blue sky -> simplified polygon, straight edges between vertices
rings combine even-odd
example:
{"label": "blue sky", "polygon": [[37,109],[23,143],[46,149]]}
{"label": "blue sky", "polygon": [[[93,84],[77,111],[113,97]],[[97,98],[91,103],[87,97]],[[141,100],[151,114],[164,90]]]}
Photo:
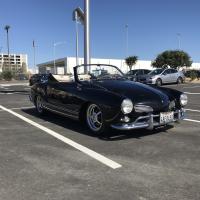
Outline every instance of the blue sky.
{"label": "blue sky", "polygon": [[[142,60],[153,60],[157,54],[165,50],[178,48],[178,40],[177,33],[180,33],[181,49],[188,52],[194,62],[200,62],[199,51],[200,53],[200,28],[199,24],[200,16],[200,1],[196,0],[116,0],[90,0],[91,36],[91,56],[102,58],[124,58],[126,55],[126,36],[125,25],[128,24],[129,42],[128,55],[136,55]],[[6,40],[6,33],[3,27],[8,24],[12,27],[9,32],[10,40],[10,53],[28,53],[29,67],[33,67],[33,54],[32,41],[35,40],[36,48],[36,62],[41,63],[49,60],[53,60],[53,42],[65,41],[65,43],[56,47],[56,58],[67,56],[75,56],[75,25],[72,19],[72,11],[79,6],[83,8],[84,0],[5,0],[0,0],[1,7],[0,16],[0,46],[3,52],[7,53]],[[83,56],[83,28],[80,24],[79,28],[80,40],[80,55]]]}

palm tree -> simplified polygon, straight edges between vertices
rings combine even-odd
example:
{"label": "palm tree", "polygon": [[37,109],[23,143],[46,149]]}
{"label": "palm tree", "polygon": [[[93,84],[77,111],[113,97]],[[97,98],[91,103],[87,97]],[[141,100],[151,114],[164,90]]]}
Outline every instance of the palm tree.
{"label": "palm tree", "polygon": [[133,65],[135,65],[138,59],[138,57],[136,56],[130,56],[126,58],[125,59],[126,64],[129,66],[130,72],[131,70]]}
{"label": "palm tree", "polygon": [[8,63],[10,67],[10,55],[9,50],[10,52],[9,45],[9,33],[8,35],[10,27],[11,26],[7,25],[3,28],[6,30],[7,36],[7,43],[8,57]]}

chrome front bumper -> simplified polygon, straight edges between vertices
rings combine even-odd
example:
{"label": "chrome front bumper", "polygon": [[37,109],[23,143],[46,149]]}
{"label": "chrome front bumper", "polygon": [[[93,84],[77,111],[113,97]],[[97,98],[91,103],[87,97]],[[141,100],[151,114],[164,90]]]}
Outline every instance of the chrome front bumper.
{"label": "chrome front bumper", "polygon": [[185,118],[185,110],[183,109],[175,111],[174,112],[174,120],[168,123],[160,123],[160,114],[154,115],[155,114],[150,114],[145,116],[141,116],[137,118],[134,122],[129,123],[125,123],[113,124],[110,126],[115,129],[122,130],[127,130],[136,129],[145,128],[151,130],[155,127],[161,126],[172,123],[176,122]]}

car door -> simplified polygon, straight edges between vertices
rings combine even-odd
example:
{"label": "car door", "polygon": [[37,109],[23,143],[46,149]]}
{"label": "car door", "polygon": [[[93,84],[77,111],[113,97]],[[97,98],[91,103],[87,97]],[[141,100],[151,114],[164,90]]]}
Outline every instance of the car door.
{"label": "car door", "polygon": [[176,82],[179,76],[179,74],[177,70],[175,69],[171,69],[171,75],[173,79],[172,82]]}
{"label": "car door", "polygon": [[77,83],[73,82],[53,82],[55,83],[50,83],[47,87],[47,93],[49,105],[50,108],[60,113],[62,113],[70,117],[74,118],[78,118],[80,106],[81,106],[81,101],[78,93],[82,91],[81,90],[77,85]]}
{"label": "car door", "polygon": [[170,72],[171,73],[170,69],[167,69],[163,71],[161,75],[162,83],[169,83],[171,80],[170,74],[171,76]]}
{"label": "car door", "polygon": [[60,90],[60,83],[58,82],[50,81],[47,86],[46,91],[47,101],[49,106],[53,108],[59,108],[61,106],[60,103],[61,102],[60,99],[60,94],[59,96]]}

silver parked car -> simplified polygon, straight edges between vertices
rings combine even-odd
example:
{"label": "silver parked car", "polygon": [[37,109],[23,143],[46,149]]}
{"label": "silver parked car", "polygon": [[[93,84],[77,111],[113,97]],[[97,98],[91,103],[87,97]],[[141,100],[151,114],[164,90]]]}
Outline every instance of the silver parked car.
{"label": "silver parked car", "polygon": [[169,83],[177,83],[179,84],[184,82],[185,78],[185,77],[183,73],[184,72],[178,71],[175,69],[170,68],[166,69],[158,68],[154,70],[153,70],[141,80],[141,82],[149,84],[154,84],[158,86],[161,86],[162,84]]}

